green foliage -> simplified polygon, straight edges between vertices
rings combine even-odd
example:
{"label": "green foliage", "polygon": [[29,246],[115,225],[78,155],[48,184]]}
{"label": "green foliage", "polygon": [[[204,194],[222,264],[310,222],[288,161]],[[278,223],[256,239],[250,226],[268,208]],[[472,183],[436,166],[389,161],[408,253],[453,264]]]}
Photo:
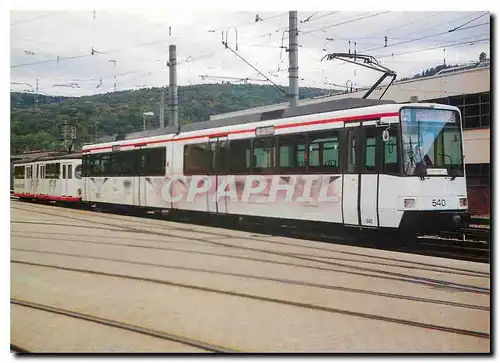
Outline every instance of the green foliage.
{"label": "green foliage", "polygon": [[[60,144],[59,124],[66,122],[77,125],[77,136],[76,145],[93,142],[97,124],[98,136],[139,131],[143,129],[143,113],[149,111],[155,112],[155,117],[147,116],[147,129],[156,128],[159,124],[159,104],[161,93],[160,87],[140,90],[116,92],[99,95],[71,98],[55,97],[22,93],[11,93],[11,153],[18,153],[26,151],[58,148]],[[182,86],[178,88],[179,102],[179,122],[183,124],[208,120],[211,115],[236,111],[288,101],[285,94],[273,86],[217,84],[210,85]],[[328,94],[332,91],[314,88],[300,88],[300,98],[309,98]],[[168,122],[168,89],[165,89],[165,121]]]}
{"label": "green foliage", "polygon": [[487,56],[485,52],[481,52],[479,56],[479,61],[481,62],[485,62],[490,60]]}

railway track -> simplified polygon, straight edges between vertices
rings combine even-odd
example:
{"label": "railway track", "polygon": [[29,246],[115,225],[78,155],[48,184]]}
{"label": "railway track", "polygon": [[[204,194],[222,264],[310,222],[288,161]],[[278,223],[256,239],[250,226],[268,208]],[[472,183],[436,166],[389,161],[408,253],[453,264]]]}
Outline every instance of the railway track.
{"label": "railway track", "polygon": [[[486,339],[490,339],[490,334],[484,332],[450,327],[411,320],[354,311],[295,301],[271,297],[256,295],[250,293],[224,290],[198,285],[181,283],[165,280],[161,280],[124,274],[117,274],[87,269],[80,269],[48,264],[33,263],[29,262],[13,261],[15,263],[44,267],[64,271],[72,271],[86,273],[101,276],[109,276],[125,279],[145,281],[160,284],[180,287],[202,291],[216,293],[270,303],[280,304],[290,306],[356,317],[385,322],[389,322],[401,325],[417,327],[431,331],[437,331],[469,336]],[[193,340],[143,328],[90,315],[19,300],[11,299],[11,303],[86,320],[151,336],[183,343],[212,352],[236,353],[238,351],[233,351],[225,348]]]}
{"label": "railway track", "polygon": [[449,257],[457,259],[463,259],[474,262],[479,262],[488,263],[490,260],[490,250],[488,242],[465,242],[452,239],[432,238],[423,238],[419,240],[419,244],[422,248],[423,253],[427,248],[435,255],[440,255],[443,257]]}
{"label": "railway track", "polygon": [[[252,260],[266,262],[278,263],[282,265],[287,265],[345,273],[373,277],[374,273],[384,275],[377,277],[385,279],[412,282],[425,285],[430,285],[434,286],[436,284],[451,287],[450,283],[446,281],[422,279],[411,274],[404,274],[393,272],[389,272],[382,268],[373,268],[354,265],[352,258],[347,259],[338,257],[328,260],[324,260],[324,254],[302,254],[282,252],[277,251],[270,246],[262,248],[255,248],[251,245],[251,241],[265,242],[273,245],[277,244],[282,245],[295,245],[288,242],[280,241],[269,241],[261,235],[243,237],[250,242],[247,246],[235,245],[200,237],[182,237],[191,241],[195,241],[217,246],[248,251],[264,253],[268,256],[265,259],[236,256],[230,253],[224,257],[239,258],[245,260]],[[129,224],[125,227],[122,221],[112,215],[103,218],[113,220],[113,222],[107,221],[101,221],[93,222],[93,228],[99,228],[103,227],[112,228],[120,227],[122,231],[136,232],[160,236],[171,237],[175,236],[168,232],[152,231],[142,225],[137,227]],[[74,221],[89,221],[88,216],[74,216],[62,215],[59,213],[44,211],[38,211],[16,207],[22,210],[30,211],[46,215],[52,215],[62,217]],[[292,263],[288,262],[268,260],[270,256],[289,257],[299,260]],[[343,252],[350,257],[369,257],[365,254],[353,252]],[[212,235],[216,236],[224,237],[229,235],[218,232],[206,232]],[[469,291],[470,286],[455,286],[458,290]],[[402,261],[397,259],[383,258],[386,262]],[[122,244],[123,246],[138,247],[142,247],[134,244]],[[489,291],[481,291],[474,289],[475,293],[489,293]],[[323,250],[319,247],[308,247],[315,250]],[[172,248],[163,247],[160,249],[171,250],[175,250]],[[88,243],[93,243],[85,240],[79,242]],[[347,267],[350,271],[348,272],[342,270]],[[432,264],[424,264],[428,267],[432,267]],[[304,264],[313,262],[314,265]],[[186,252],[197,253],[193,251],[183,251]],[[222,257],[222,254],[218,253],[216,254]],[[204,254],[214,254],[205,252]],[[454,269],[455,273],[459,272]]]}
{"label": "railway track", "polygon": [[[129,324],[111,320],[92,315],[86,314],[36,303],[22,300],[14,299],[10,298],[10,304],[17,305],[45,312],[52,313],[99,324],[106,326],[120,329],[156,338],[172,341],[214,353],[237,353],[236,351],[215,345],[171,334],[161,331],[157,331]],[[11,350],[21,353],[27,353],[29,352],[16,346],[11,345]]]}
{"label": "railway track", "polygon": [[[21,260],[11,260],[11,263],[50,268],[59,271],[71,271],[95,275],[138,281],[146,281],[158,284],[187,288],[191,290],[204,291],[271,303],[339,314],[421,328],[434,332],[444,332],[484,339],[490,339],[490,334],[479,331],[451,328],[443,324],[430,324],[409,319],[391,317],[370,313],[353,312],[346,309],[335,308],[301,300],[285,299],[251,293],[243,289],[239,291],[175,281],[170,281],[162,277],[149,278],[126,271],[119,273],[102,270],[96,264],[78,268],[72,265],[42,263],[33,261],[29,258]],[[293,257],[298,260],[294,263],[298,265],[301,259],[315,264],[303,267],[318,269],[331,270],[349,267],[352,271],[337,271],[346,273],[374,277],[374,274],[385,274],[379,278],[410,282],[423,285],[485,295],[490,294],[488,289],[450,283],[446,278],[438,280],[413,276],[413,273],[388,272],[385,266],[365,267],[355,264],[351,259],[345,262],[337,256],[331,257],[330,261],[325,261],[328,257],[319,253],[313,254],[306,251],[300,255],[295,253],[279,253],[267,247],[257,248],[250,243],[243,246],[230,246],[275,255]],[[41,305],[31,301],[12,299],[11,303],[49,313],[53,313],[125,330],[157,338],[179,342],[211,352],[233,352],[223,347],[208,345],[204,342],[171,335],[167,332],[150,330],[119,321],[108,320],[104,318],[122,320],[112,316],[94,316],[80,313],[76,307],[71,310],[58,309],[54,306]],[[93,213],[77,211],[71,213],[59,210],[37,210],[33,207],[19,205],[14,208],[34,211],[41,214],[58,215],[68,219],[68,224],[86,220],[101,229],[126,230],[161,236],[168,235],[169,231],[158,230],[162,223],[150,221],[141,226],[141,220],[124,222],[122,218],[112,214],[106,216],[92,217]],[[299,284],[311,287],[332,290],[342,290],[339,286],[314,284],[280,278],[272,280],[278,283]],[[129,263],[145,263],[138,261],[120,261],[102,256],[85,253],[78,258]],[[385,298],[401,300],[415,301],[414,297],[397,294],[383,294]],[[418,299],[419,303],[451,305],[449,301],[440,301],[429,299]],[[209,243],[213,243],[215,239],[188,236],[186,239]],[[378,291],[360,291],[349,288],[349,292],[363,293],[365,295],[374,295],[383,296]],[[487,310],[486,306],[460,305],[466,309]],[[225,231],[209,230],[208,234],[224,236]],[[261,230],[258,236],[248,238],[262,241],[266,239]],[[241,278],[262,279],[262,276],[245,275],[239,274]],[[163,268],[188,269],[181,266],[162,266]],[[214,274],[222,274],[224,271],[202,270]],[[55,253],[52,251],[29,251],[33,253]],[[386,257],[380,264],[392,264]],[[69,243],[71,239],[62,237],[61,241]],[[146,226],[150,224],[155,227],[151,230]],[[230,247],[223,243],[215,242],[222,246]],[[234,257],[230,250],[227,255]],[[162,249],[168,249],[168,246],[161,246]],[[274,241],[268,243],[287,243]],[[265,281],[272,281],[267,276]],[[181,230],[189,230],[181,226]],[[322,249],[318,245],[315,249]],[[267,255],[262,259],[269,259]],[[247,255],[239,258],[248,258]],[[237,275],[230,271],[231,275]]]}
{"label": "railway track", "polygon": [[[248,222],[237,224],[233,224],[205,219],[185,218],[168,219],[180,223],[202,225],[271,235],[303,239],[328,243],[333,243],[353,246],[375,248],[392,251],[463,260],[474,262],[489,263],[490,259],[489,238],[489,229],[473,228],[463,229],[457,232],[442,231],[439,236],[431,236],[417,239],[417,243],[413,243],[409,246],[403,244],[399,241],[376,241],[372,238],[355,235],[342,234],[330,235],[323,232],[313,232],[309,230],[305,230],[288,225],[275,225],[271,226],[261,223]],[[137,213],[137,211],[129,212],[124,209],[102,209],[89,209],[95,212],[106,214],[125,215],[160,220],[165,220],[165,216],[160,213]],[[49,203],[48,205],[65,208],[76,209],[72,205]]]}
{"label": "railway track", "polygon": [[490,238],[490,228],[464,228],[458,231],[442,231],[439,236],[441,237],[455,239],[459,239],[463,241],[484,241],[489,242]]}

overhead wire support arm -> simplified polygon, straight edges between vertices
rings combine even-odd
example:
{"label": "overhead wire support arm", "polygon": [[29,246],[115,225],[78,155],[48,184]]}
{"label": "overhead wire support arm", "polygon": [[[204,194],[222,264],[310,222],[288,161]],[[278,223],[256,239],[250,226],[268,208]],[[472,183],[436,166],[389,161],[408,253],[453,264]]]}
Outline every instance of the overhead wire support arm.
{"label": "overhead wire support arm", "polygon": [[[322,62],[326,57],[326,60],[331,60],[338,59],[350,63],[358,65],[374,70],[384,73],[381,77],[362,97],[362,99],[366,99],[387,77],[392,77],[391,81],[386,88],[379,98],[381,99],[395,80],[397,76],[396,72],[379,64],[377,60],[372,56],[360,54],[344,53],[332,53],[324,56],[321,60]],[[358,59],[364,62],[357,62]]]}
{"label": "overhead wire support arm", "polygon": [[223,41],[224,42],[222,42],[225,47],[231,51],[243,61],[267,80],[268,81],[280,90],[282,93],[287,94],[285,90],[275,83],[268,77],[263,73],[260,71],[250,63],[247,61],[240,55],[234,50],[230,47],[229,48],[228,43]]}

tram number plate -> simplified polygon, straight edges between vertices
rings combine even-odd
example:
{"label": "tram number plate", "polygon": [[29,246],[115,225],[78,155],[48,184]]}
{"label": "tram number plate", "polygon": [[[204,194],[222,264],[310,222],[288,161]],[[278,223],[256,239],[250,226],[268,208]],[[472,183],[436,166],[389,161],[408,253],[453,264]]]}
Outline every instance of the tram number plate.
{"label": "tram number plate", "polygon": [[445,207],[446,205],[446,200],[444,199],[432,199],[432,206],[435,207]]}

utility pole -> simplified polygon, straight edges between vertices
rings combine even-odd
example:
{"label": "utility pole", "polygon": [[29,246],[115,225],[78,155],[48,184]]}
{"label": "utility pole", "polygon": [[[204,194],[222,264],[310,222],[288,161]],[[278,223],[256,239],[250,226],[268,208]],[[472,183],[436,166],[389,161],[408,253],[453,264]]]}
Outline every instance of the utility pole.
{"label": "utility pole", "polygon": [[168,64],[169,68],[169,94],[170,92],[169,103],[170,112],[169,121],[170,125],[178,126],[178,105],[177,82],[177,73],[176,50],[176,45],[169,45],[169,60]]}
{"label": "utility pole", "polygon": [[35,100],[35,104],[39,103],[38,102],[37,96],[39,91],[39,80],[37,77],[36,82],[36,87]]}
{"label": "utility pole", "polygon": [[116,60],[109,60],[109,63],[113,63],[115,71],[114,80],[114,90],[116,93],[117,88],[116,73]]}
{"label": "utility pole", "polygon": [[163,128],[165,127],[164,116],[164,89],[162,86],[161,90],[160,109],[159,117],[160,127]]}
{"label": "utility pole", "polygon": [[297,106],[299,97],[298,76],[298,38],[297,11],[290,11],[289,14],[289,88],[290,104],[290,108],[293,108]]}

